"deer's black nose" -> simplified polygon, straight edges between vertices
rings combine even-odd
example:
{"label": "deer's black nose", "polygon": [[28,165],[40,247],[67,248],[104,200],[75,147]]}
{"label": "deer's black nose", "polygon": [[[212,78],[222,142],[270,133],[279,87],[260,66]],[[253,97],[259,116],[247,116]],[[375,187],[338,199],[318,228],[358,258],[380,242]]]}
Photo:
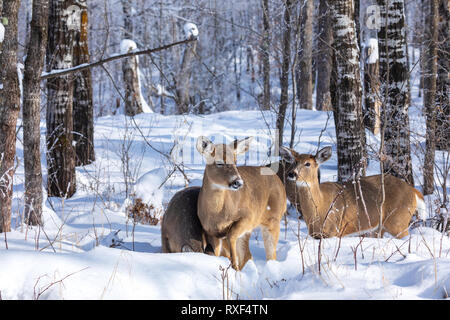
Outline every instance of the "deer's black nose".
{"label": "deer's black nose", "polygon": [[288,175],[288,179],[292,180],[296,180],[297,179],[297,175],[296,173],[292,171],[293,172],[289,172]]}

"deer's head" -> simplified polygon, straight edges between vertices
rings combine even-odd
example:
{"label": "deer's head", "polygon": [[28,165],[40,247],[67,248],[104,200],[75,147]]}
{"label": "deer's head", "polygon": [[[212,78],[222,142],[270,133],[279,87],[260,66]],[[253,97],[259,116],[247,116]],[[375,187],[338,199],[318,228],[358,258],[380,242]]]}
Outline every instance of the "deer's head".
{"label": "deer's head", "polygon": [[201,135],[197,140],[196,147],[199,153],[205,158],[206,162],[205,176],[214,188],[219,189],[236,191],[243,187],[244,183],[237,169],[236,164],[237,156],[248,151],[252,137],[248,137],[240,140],[235,140],[228,144],[215,144],[207,138]]}

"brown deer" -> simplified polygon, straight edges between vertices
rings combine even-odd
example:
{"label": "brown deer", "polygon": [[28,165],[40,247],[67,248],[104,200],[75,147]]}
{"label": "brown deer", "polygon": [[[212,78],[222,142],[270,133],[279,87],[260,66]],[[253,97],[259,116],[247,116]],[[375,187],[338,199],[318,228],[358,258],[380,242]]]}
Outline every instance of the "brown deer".
{"label": "brown deer", "polygon": [[[188,187],[177,192],[171,199],[163,216],[161,224],[161,233],[162,253],[188,252],[201,252],[214,255],[210,238],[205,234],[197,214],[197,203],[201,187]],[[220,255],[230,257],[226,247],[224,247]]]}
{"label": "brown deer", "polygon": [[[382,186],[382,175],[367,176],[356,180],[341,184],[333,182],[319,183],[317,177],[319,166],[330,158],[332,153],[331,147],[326,147],[318,151],[316,155],[304,154],[299,154],[292,150],[282,147],[280,151],[281,157],[287,161],[295,164],[294,168],[287,174],[286,187],[288,199],[293,203],[302,214],[307,225],[309,234],[315,238],[351,235],[381,230],[381,237],[386,231],[396,238],[401,238],[407,235],[410,221],[417,209],[420,216],[425,211],[425,206],[422,195],[419,191],[400,179],[388,174],[384,174],[384,193]],[[379,228],[381,215],[382,228]]]}
{"label": "brown deer", "polygon": [[224,241],[229,249],[232,267],[237,270],[241,270],[248,260],[252,258],[249,248],[249,240],[252,230],[260,226],[262,230],[266,259],[276,259],[276,246],[278,242],[280,227],[280,221],[286,210],[286,194],[283,184],[275,173],[267,174],[269,169],[265,167],[251,166],[236,166],[237,155],[247,153],[252,137],[234,141],[229,144],[214,144],[208,138],[201,136],[197,140],[197,149],[205,158],[207,163],[205,168],[202,188],[200,192],[198,203],[198,216],[206,233],[214,239],[214,251],[217,256],[220,252]]}

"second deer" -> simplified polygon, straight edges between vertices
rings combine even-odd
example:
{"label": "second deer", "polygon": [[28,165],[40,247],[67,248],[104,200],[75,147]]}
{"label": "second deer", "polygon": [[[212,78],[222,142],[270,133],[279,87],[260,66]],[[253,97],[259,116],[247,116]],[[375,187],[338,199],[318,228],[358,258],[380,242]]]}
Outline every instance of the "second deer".
{"label": "second deer", "polygon": [[294,164],[291,170],[287,175],[286,184],[288,198],[302,214],[307,225],[309,234],[315,238],[337,236],[339,237],[352,234],[359,234],[381,230],[381,237],[386,231],[396,238],[401,238],[407,235],[410,221],[416,209],[420,215],[426,211],[423,196],[419,191],[402,180],[386,173],[382,184],[382,175],[369,176],[342,184],[331,182],[319,183],[317,178],[319,166],[330,158],[332,153],[331,147],[326,147],[318,151],[316,155],[300,154],[290,149],[282,147],[280,151],[282,157],[287,161]]}

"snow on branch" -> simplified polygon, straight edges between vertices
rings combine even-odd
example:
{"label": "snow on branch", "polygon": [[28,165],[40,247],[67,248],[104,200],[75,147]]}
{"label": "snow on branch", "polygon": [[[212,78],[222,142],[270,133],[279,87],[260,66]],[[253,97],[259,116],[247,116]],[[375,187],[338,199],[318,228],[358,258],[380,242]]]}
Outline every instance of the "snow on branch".
{"label": "snow on branch", "polygon": [[154,53],[165,50],[174,46],[192,42],[198,39],[192,37],[191,38],[168,44],[160,47],[138,51],[133,51],[125,53],[114,55],[110,57],[91,63],[85,63],[71,68],[63,69],[53,70],[49,72],[43,72],[41,75],[41,80],[44,80],[78,72],[87,69],[99,66],[112,61],[129,57],[134,56]]}

